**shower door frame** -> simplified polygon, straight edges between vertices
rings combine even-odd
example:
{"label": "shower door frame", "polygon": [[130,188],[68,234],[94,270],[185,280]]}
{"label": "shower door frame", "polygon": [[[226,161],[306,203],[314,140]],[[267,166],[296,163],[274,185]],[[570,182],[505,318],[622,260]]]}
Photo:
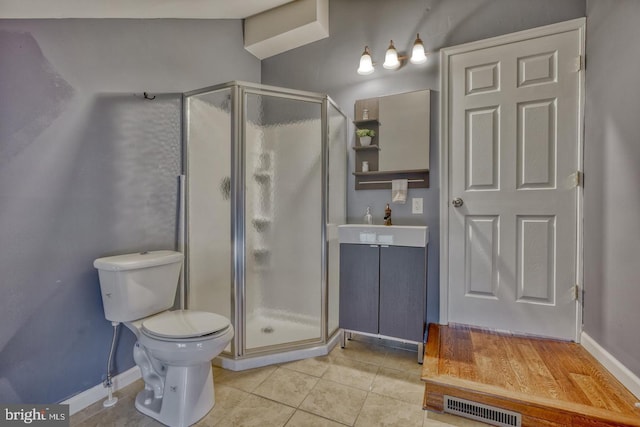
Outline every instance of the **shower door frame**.
{"label": "shower door frame", "polygon": [[[323,94],[239,81],[234,81],[183,93],[183,145],[182,152],[183,176],[188,173],[188,134],[187,130],[189,115],[187,99],[192,96],[230,88],[231,102],[230,148],[231,156],[230,188],[231,192],[231,271],[231,322],[235,329],[230,352],[224,351],[222,355],[238,360],[251,357],[281,353],[283,350],[290,351],[314,347],[325,344],[340,330],[328,331],[329,314],[328,299],[328,249],[327,234],[329,171],[328,165],[329,135],[328,110],[329,104],[343,116],[348,127],[348,117],[331,98]],[[319,339],[311,339],[261,347],[247,351],[246,344],[246,289],[245,276],[246,256],[245,161],[246,136],[244,126],[247,113],[245,99],[246,94],[269,96],[315,103],[319,104],[321,108],[321,219],[321,282],[321,300],[320,335]],[[189,285],[188,268],[184,266],[184,294],[183,309],[189,309]],[[182,231],[186,257],[188,257],[189,247],[188,226]],[[184,195],[185,217],[188,218],[188,185]],[[348,163],[345,167],[348,172]]]}
{"label": "shower door frame", "polygon": [[[320,223],[321,255],[320,259],[321,273],[320,282],[321,298],[320,335],[317,339],[313,338],[279,344],[264,346],[252,349],[247,348],[246,330],[247,322],[247,301],[245,272],[246,268],[246,196],[246,191],[237,192],[234,196],[236,205],[239,209],[240,216],[233,216],[231,220],[237,220],[235,226],[236,236],[243,236],[236,243],[241,247],[237,252],[242,254],[242,262],[237,264],[236,277],[241,277],[241,303],[243,315],[239,317],[240,322],[238,326],[241,331],[241,340],[243,355],[248,356],[259,354],[279,353],[283,350],[291,350],[303,347],[320,345],[326,342],[327,324],[328,320],[326,311],[327,291],[327,276],[326,211],[325,213],[327,185],[325,179],[327,173],[326,126],[321,126],[320,144],[321,156],[321,214]],[[247,96],[253,95],[278,98],[313,103],[319,105],[321,111],[320,118],[321,125],[326,122],[325,95],[307,92],[284,90],[280,88],[261,85],[252,86],[240,85],[239,90],[239,97],[242,108],[237,130],[240,137],[236,156],[243,164],[235,163],[240,174],[233,174],[240,184],[238,188],[244,189],[246,185],[245,181],[247,166],[244,162],[246,158],[246,142],[245,125],[247,121]]]}

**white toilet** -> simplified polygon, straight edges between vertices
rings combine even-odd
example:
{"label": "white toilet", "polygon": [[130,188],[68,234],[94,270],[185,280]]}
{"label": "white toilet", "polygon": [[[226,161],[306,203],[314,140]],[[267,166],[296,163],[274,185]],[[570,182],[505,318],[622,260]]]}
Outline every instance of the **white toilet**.
{"label": "white toilet", "polygon": [[173,306],[184,254],[172,251],[153,251],[95,259],[94,267],[98,269],[105,316],[110,321],[123,323],[138,337],[134,349],[134,359],[141,371],[145,387],[136,397],[135,406],[141,412],[170,427],[181,427],[193,424],[206,415],[215,405],[211,360],[223,351],[234,335],[234,329],[227,318],[213,313],[189,310],[167,311]]}

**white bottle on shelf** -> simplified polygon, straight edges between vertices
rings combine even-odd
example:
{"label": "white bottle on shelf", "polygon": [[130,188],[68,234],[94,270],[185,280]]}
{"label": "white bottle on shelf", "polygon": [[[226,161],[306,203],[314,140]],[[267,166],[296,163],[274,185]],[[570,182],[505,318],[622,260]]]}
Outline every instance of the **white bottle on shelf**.
{"label": "white bottle on shelf", "polygon": [[370,212],[370,207],[367,207],[366,215],[364,217],[364,223],[369,225],[373,224],[373,221],[372,216]]}

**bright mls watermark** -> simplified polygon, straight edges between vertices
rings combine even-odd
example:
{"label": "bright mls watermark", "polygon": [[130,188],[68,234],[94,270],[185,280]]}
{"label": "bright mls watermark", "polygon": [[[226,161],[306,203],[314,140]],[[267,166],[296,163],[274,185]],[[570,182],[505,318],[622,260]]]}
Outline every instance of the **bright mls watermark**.
{"label": "bright mls watermark", "polygon": [[60,404],[42,405],[14,404],[7,404],[9,405],[0,404],[0,427],[19,426],[27,425],[34,426],[69,427],[69,406]]}

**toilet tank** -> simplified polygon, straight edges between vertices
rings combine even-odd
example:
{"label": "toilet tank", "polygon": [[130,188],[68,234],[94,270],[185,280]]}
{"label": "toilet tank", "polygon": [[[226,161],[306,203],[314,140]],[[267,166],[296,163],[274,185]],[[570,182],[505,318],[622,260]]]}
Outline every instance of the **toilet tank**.
{"label": "toilet tank", "polygon": [[181,268],[184,257],[182,253],[165,250],[161,250],[99,258],[94,261],[94,267],[98,270],[105,317],[111,321],[123,322],[137,320],[168,309],[173,307]]}

